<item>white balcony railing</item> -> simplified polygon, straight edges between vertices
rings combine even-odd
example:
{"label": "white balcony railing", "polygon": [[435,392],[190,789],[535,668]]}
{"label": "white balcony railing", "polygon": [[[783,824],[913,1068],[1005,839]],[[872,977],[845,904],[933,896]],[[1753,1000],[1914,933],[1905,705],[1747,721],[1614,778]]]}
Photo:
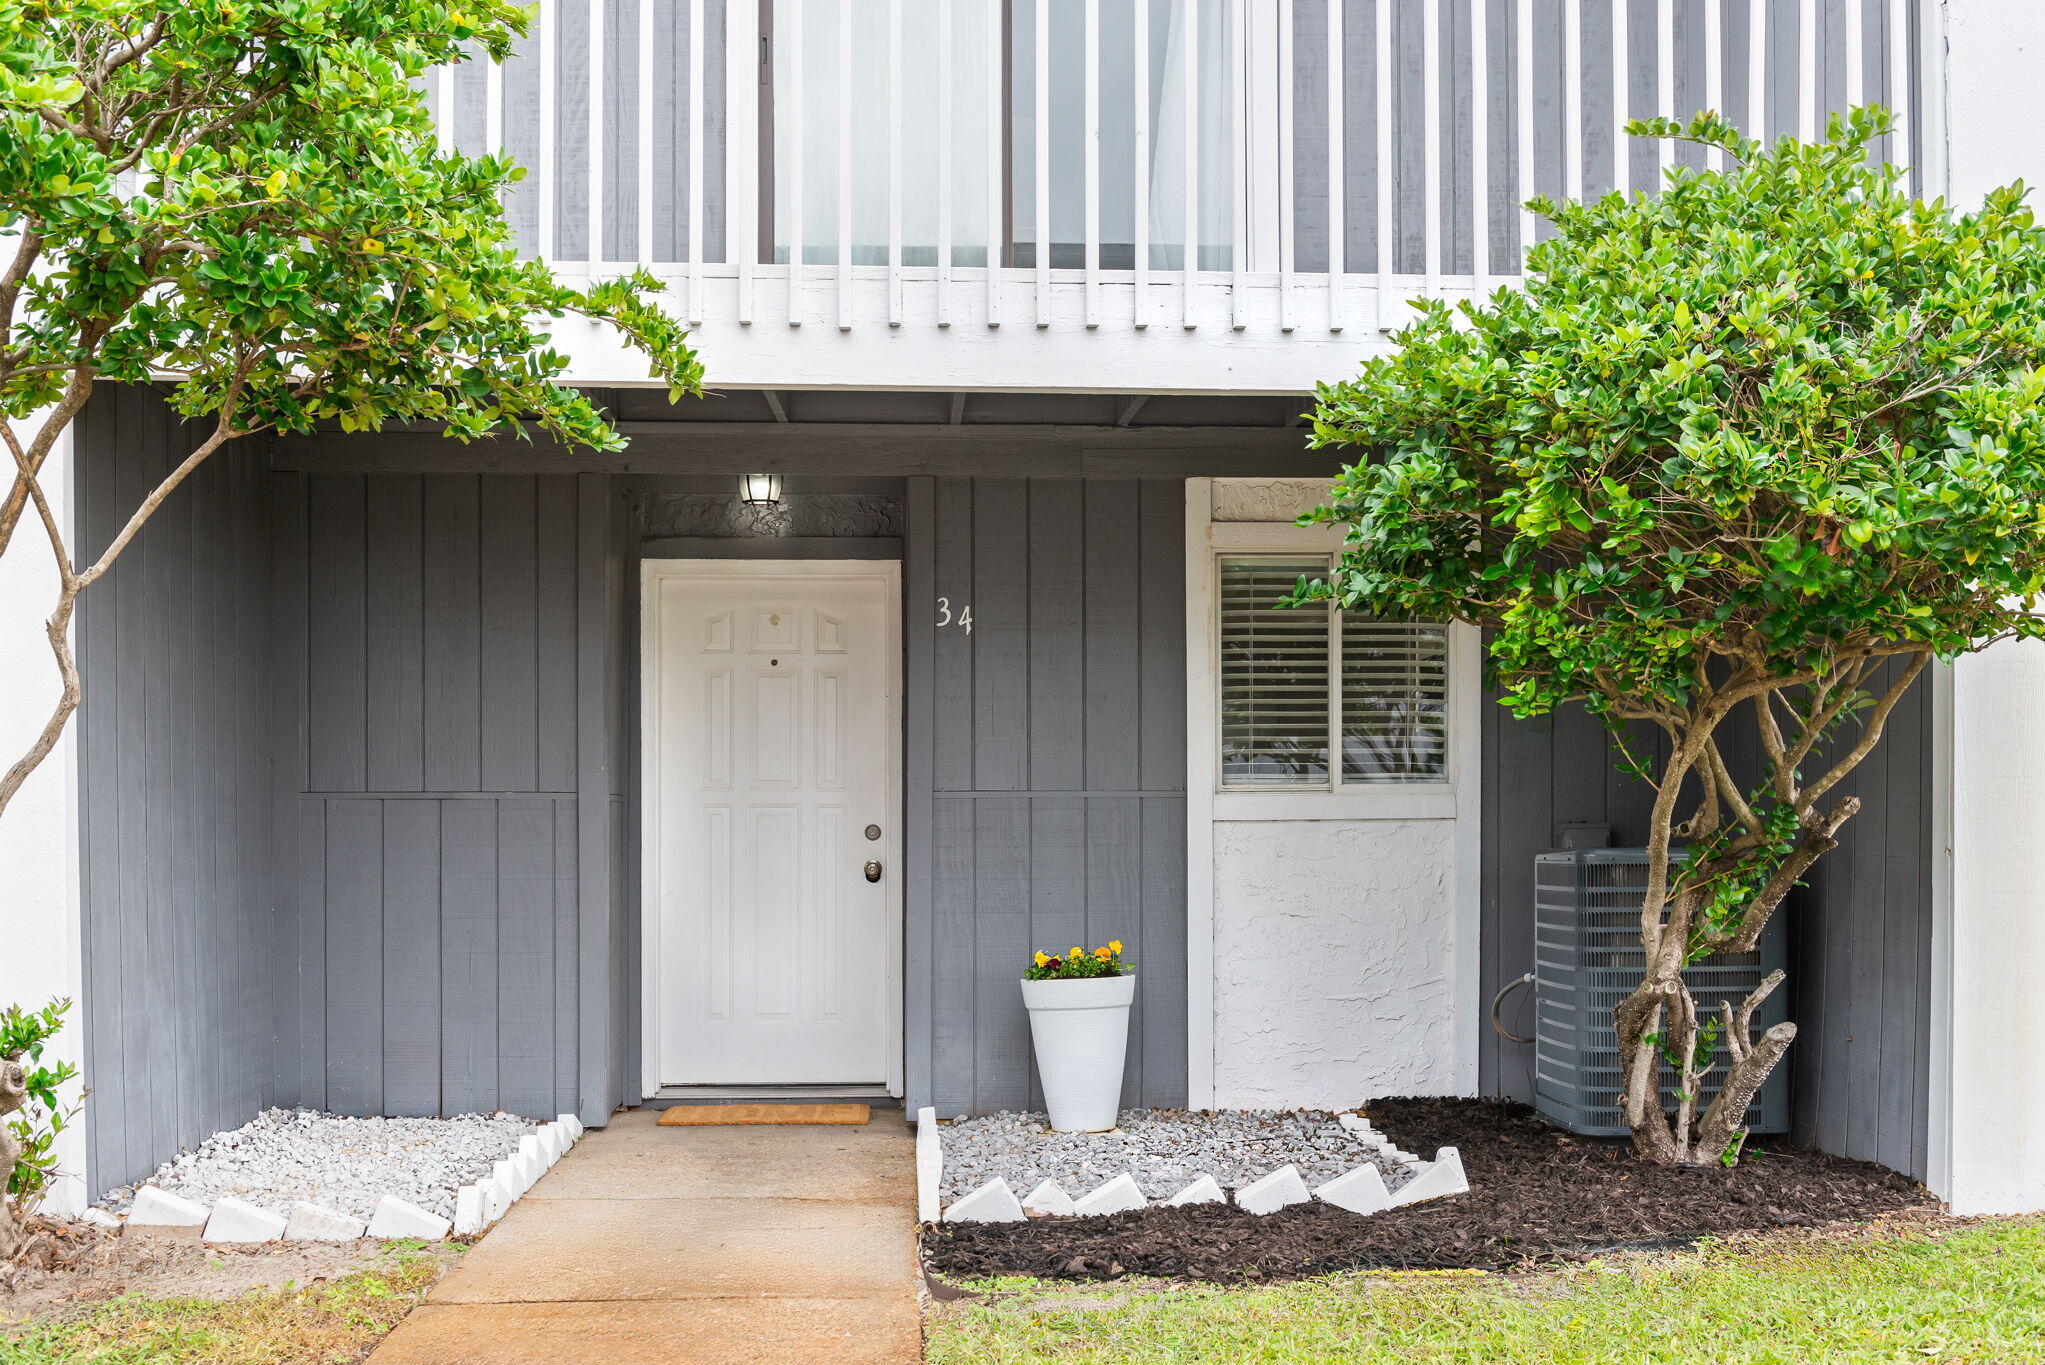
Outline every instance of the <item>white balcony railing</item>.
{"label": "white balcony railing", "polygon": [[[476,62],[436,73],[430,89],[449,146],[508,149],[532,170],[507,207],[525,242],[566,271],[606,272],[643,263],[672,284],[671,305],[695,326],[715,383],[1289,392],[1344,369],[1398,323],[1409,298],[1482,293],[1515,276],[1533,222],[1525,198],[1653,189],[1667,165],[1699,153],[1617,135],[1625,119],[1712,107],[1768,135],[1818,136],[1830,111],[1880,101],[1902,115],[1885,157],[1922,168],[1936,152],[1931,0],[544,0],[532,36],[503,67]],[[577,352],[578,378],[630,383],[638,369],[596,350]]]}

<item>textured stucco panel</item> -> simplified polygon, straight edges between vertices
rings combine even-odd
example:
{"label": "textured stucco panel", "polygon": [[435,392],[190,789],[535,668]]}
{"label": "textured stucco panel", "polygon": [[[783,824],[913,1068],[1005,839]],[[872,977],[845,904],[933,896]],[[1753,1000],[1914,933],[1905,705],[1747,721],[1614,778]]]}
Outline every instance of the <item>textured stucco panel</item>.
{"label": "textured stucco panel", "polygon": [[1312,822],[1270,821],[1218,823],[1214,830],[1215,946],[1215,1103],[1225,1107],[1353,1106],[1374,1095],[1452,1093],[1456,1090],[1455,1028],[1454,821],[1363,820]]}

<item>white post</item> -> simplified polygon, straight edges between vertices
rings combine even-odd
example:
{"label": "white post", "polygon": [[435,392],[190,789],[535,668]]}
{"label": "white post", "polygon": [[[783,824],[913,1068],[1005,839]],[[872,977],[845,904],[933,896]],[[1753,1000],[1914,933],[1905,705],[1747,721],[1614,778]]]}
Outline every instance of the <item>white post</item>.
{"label": "white post", "polygon": [[[1934,919],[1929,1183],[1958,1214],[2005,1213],[2045,1209],[2045,1000],[2037,986],[2045,971],[2045,844],[2037,832],[2045,762],[2045,643],[2002,644],[1958,661],[1942,681],[1940,716],[1946,727],[1937,796],[1948,858]],[[1945,106],[1946,183],[1926,190],[1947,189],[1956,208],[1978,205],[1989,190],[2019,178],[2035,185],[2045,178],[2045,148],[2031,132],[2045,122],[2045,86],[2036,80],[2037,53],[2045,50],[2045,8],[2030,0],[1945,0],[1947,63],[1944,90],[1926,88],[1924,114],[1937,100]],[[1923,13],[1929,40],[1935,15]]]}
{"label": "white post", "polygon": [[[8,952],[0,953],[0,1003],[34,1009],[62,996],[75,1001],[62,1030],[45,1054],[45,1062],[69,1060],[83,1068],[84,1014],[77,842],[76,717],[56,748],[24,784],[0,821],[0,863],[7,875]],[[43,624],[56,599],[57,579],[40,525],[25,516],[7,554],[0,558],[0,755],[10,765],[30,745],[58,698],[59,680]],[[44,1201],[45,1212],[76,1213],[90,1200],[85,1185],[85,1116],[81,1114],[58,1140],[59,1178]],[[61,524],[69,524],[72,495],[72,441],[68,431],[51,452],[42,485]],[[66,1104],[78,1100],[79,1082],[61,1092]]]}

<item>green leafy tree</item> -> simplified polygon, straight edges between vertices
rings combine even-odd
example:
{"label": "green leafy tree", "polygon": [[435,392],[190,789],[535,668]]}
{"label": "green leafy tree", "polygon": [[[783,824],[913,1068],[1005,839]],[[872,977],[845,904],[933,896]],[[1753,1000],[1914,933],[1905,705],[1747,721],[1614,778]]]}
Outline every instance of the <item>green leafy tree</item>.
{"label": "green leafy tree", "polygon": [[[358,432],[391,420],[439,423],[457,440],[540,431],[563,442],[615,450],[623,439],[587,398],[558,382],[567,364],[542,329],[560,317],[587,318],[616,331],[675,396],[700,391],[701,369],[679,325],[648,300],[660,284],[646,273],[576,287],[557,280],[543,262],[518,258],[500,203],[523,172],[508,159],[440,151],[417,79],[430,67],[477,57],[504,60],[530,14],[507,0],[0,0],[0,439],[8,449],[0,467],[0,554],[15,552],[23,521],[55,557],[58,594],[46,626],[62,694],[31,747],[0,778],[0,812],[55,744],[82,695],[68,634],[78,595],[102,578],[177,484],[228,441],[260,433],[297,433],[328,422]],[[142,499],[108,545],[79,560],[41,482],[58,440],[101,381],[167,383],[170,401],[201,433],[190,455]]]}
{"label": "green leafy tree", "polygon": [[[1578,701],[1615,728],[1656,731],[1666,758],[1640,769],[1655,785],[1640,922],[1645,975],[1614,1015],[1623,1068],[1622,1110],[1640,1152],[1663,1163],[1735,1160],[1752,1096],[1793,1042],[1791,1022],[1754,1034],[1753,1011],[1781,982],[1775,973],[1742,1003],[1703,1020],[1681,972],[1708,953],[1751,950],[1772,915],[1861,804],[1838,791],[1926,665],[2007,638],[2045,635],[2036,609],[2045,563],[2045,241],[2017,184],[1968,213],[1914,200],[1868,149],[1889,124],[1881,110],[1834,118],[1823,143],[1759,145],[1713,115],[1631,124],[1635,135],[1684,138],[1727,153],[1726,173],[1675,169],[1657,196],[1532,205],[1555,229],[1531,254],[1526,285],[1471,306],[1426,302],[1394,351],[1319,391],[1315,443],[1368,449],[1309,519],[1348,525],[1338,570],[1298,592],[1379,613],[1468,621],[1486,628],[1504,704],[1525,717]],[[1727,757],[1735,724],[1758,741],[1756,771],[1737,772]],[[1729,1068],[1716,1099],[1700,1112],[1700,1078],[1722,1046]]]}

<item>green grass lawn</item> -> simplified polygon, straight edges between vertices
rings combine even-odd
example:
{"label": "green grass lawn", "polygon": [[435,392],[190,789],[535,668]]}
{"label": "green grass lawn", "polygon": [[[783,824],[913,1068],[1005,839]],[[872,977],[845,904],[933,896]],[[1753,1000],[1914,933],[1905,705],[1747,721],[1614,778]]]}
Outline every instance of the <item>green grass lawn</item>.
{"label": "green grass lawn", "polygon": [[396,1243],[369,1269],[319,1285],[259,1290],[225,1299],[158,1299],[126,1294],[101,1303],[68,1320],[29,1326],[10,1336],[0,1330],[0,1365],[315,1365],[356,1362],[411,1310],[444,1269],[444,1262],[414,1244]]}
{"label": "green grass lawn", "polygon": [[988,1304],[940,1304],[931,1315],[927,1358],[931,1365],[999,1365],[1004,1362],[1333,1362],[1711,1362],[2045,1362],[2045,1224],[1996,1223],[1940,1231],[1876,1232],[1834,1239],[1710,1246],[1684,1254],[1617,1257],[1607,1263],[1510,1277],[1469,1274],[1353,1274],[1259,1289],[1005,1281],[981,1287],[1018,1291]]}

